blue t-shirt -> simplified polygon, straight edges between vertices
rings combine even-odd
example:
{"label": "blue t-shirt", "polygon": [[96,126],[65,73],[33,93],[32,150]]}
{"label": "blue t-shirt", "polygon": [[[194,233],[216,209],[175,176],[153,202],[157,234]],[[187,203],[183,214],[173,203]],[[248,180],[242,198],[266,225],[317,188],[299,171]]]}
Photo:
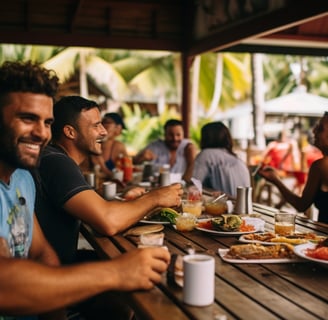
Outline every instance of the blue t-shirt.
{"label": "blue t-shirt", "polygon": [[[32,177],[28,171],[21,169],[16,169],[11,176],[9,185],[0,180],[0,237],[6,239],[12,256],[19,258],[27,258],[31,244],[33,229],[33,217],[35,198],[35,187]],[[23,320],[35,320],[38,318],[34,316],[17,317],[1,316],[0,314],[0,320],[12,320],[16,319]]]}
{"label": "blue t-shirt", "polygon": [[0,180],[0,236],[6,239],[11,253],[13,257],[27,258],[29,250],[31,245],[33,228],[33,217],[35,198],[35,187],[32,176],[28,171],[21,169],[16,169],[11,176],[9,185]]}

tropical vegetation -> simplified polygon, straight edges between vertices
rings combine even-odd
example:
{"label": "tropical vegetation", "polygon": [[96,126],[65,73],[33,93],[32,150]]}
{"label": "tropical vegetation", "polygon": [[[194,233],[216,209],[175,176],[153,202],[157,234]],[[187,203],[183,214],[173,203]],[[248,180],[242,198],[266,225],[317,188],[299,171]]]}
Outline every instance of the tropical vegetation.
{"label": "tropical vegetation", "polygon": [[[105,110],[115,111],[119,109],[123,113],[128,129],[121,137],[133,153],[150,141],[162,135],[163,131],[163,125],[168,118],[180,118],[181,90],[181,71],[180,54],[164,51],[142,51],[71,47],[56,47],[46,46],[1,44],[0,49],[0,63],[6,60],[31,60],[41,63],[46,67],[56,71],[61,80],[61,95],[78,94],[105,104]],[[199,140],[200,127],[207,122],[217,119],[222,112],[233,108],[242,102],[250,100],[253,93],[252,56],[247,53],[207,53],[195,58],[192,70],[192,107],[193,121],[189,135],[197,144]],[[306,57],[279,55],[263,55],[262,60],[264,89],[260,92],[266,100],[291,92],[301,83],[306,84],[309,92],[319,95],[328,97],[328,57]],[[157,109],[155,114],[151,114],[142,107],[143,103],[154,103]],[[73,85],[73,81],[77,81],[77,85]]]}

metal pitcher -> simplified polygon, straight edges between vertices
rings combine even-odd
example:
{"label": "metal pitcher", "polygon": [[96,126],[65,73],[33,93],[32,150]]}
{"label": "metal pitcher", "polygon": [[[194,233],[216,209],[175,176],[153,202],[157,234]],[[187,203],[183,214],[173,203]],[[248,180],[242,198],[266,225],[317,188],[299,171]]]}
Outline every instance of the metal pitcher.
{"label": "metal pitcher", "polygon": [[237,197],[234,209],[235,214],[249,214],[253,212],[252,197],[252,187],[244,187],[240,186],[238,187],[237,188]]}

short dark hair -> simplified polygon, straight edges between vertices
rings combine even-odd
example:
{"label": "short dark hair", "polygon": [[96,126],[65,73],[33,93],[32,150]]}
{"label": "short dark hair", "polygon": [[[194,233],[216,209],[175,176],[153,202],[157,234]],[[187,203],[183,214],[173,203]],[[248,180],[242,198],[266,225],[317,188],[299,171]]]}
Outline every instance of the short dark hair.
{"label": "short dark hair", "polygon": [[181,120],[175,119],[171,119],[167,120],[164,126],[164,132],[168,127],[177,126],[183,126],[183,124]]}
{"label": "short dark hair", "polygon": [[40,94],[44,94],[50,97],[54,100],[59,86],[59,79],[56,74],[55,71],[46,69],[37,63],[33,63],[30,61],[25,62],[7,61],[0,66],[0,107],[5,104],[8,93],[15,92],[28,92]]}
{"label": "short dark hair", "polygon": [[64,126],[69,125],[73,126],[73,127],[77,128],[77,121],[79,118],[82,111],[91,109],[96,108],[100,109],[99,105],[95,101],[89,100],[79,96],[66,96],[57,101],[54,105],[54,118],[55,120],[52,126],[52,134],[53,140],[58,140],[62,133]]}

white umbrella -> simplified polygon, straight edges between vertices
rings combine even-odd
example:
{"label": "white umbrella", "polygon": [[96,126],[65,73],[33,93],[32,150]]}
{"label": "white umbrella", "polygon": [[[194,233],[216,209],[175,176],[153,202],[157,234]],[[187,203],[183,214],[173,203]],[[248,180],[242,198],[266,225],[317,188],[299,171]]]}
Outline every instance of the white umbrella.
{"label": "white umbrella", "polygon": [[305,92],[296,91],[291,93],[265,102],[264,106],[264,110],[265,114],[272,115],[285,115],[313,117],[321,117],[325,111],[328,111],[328,99],[323,97]]}

